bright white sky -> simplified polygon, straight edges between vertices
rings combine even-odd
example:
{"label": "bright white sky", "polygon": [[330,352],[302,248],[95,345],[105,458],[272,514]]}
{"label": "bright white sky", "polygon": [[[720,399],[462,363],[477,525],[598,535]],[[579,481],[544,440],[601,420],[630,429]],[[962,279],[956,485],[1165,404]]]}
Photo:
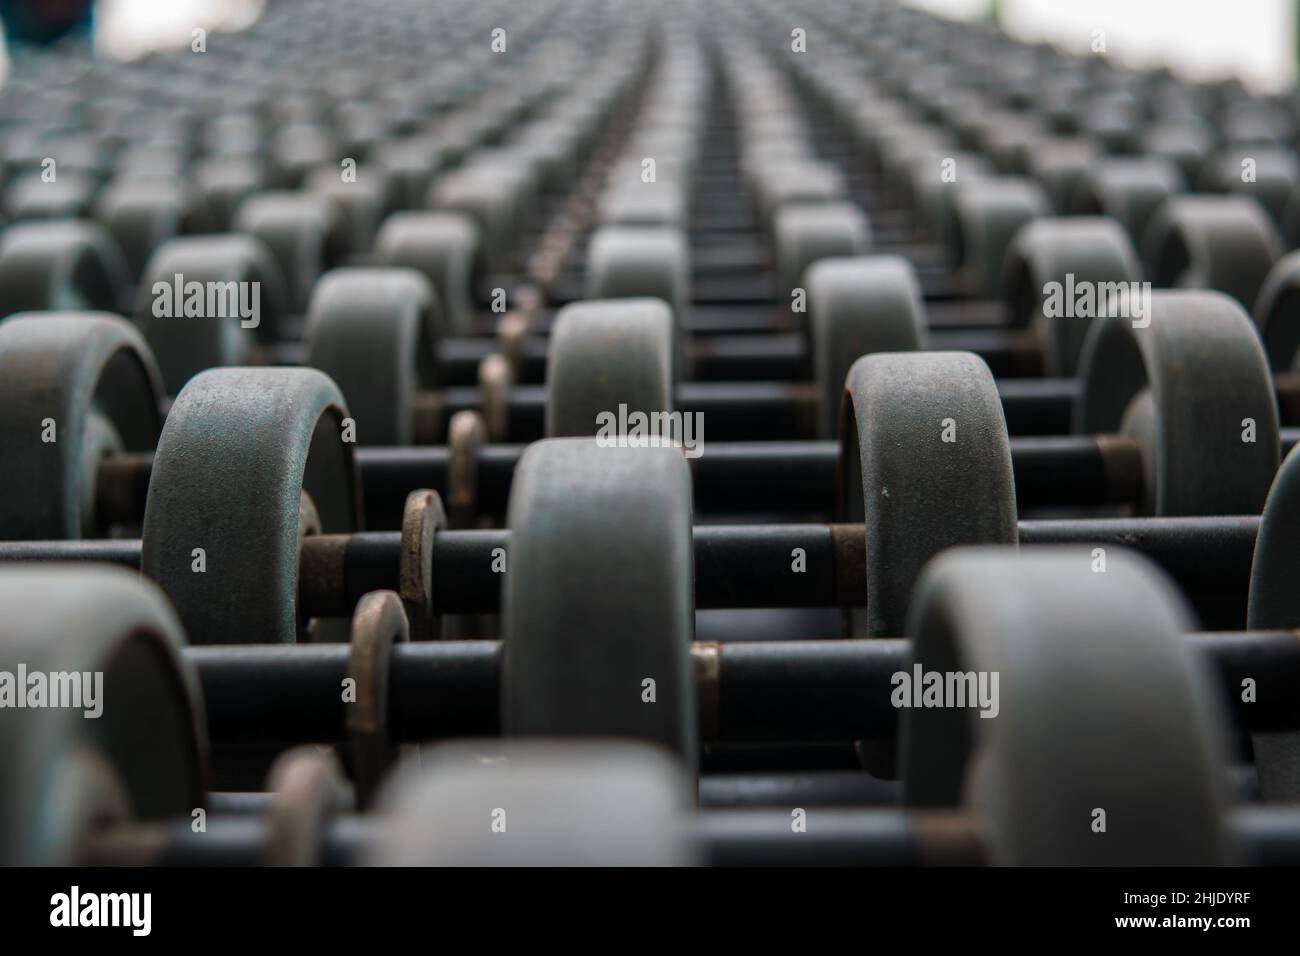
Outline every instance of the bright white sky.
{"label": "bright white sky", "polygon": [[98,0],[95,16],[95,44],[101,51],[120,58],[132,58],[142,55],[151,48],[189,45],[194,27],[236,29],[253,23],[264,8],[264,0]]}
{"label": "bright white sky", "polygon": [[[1256,90],[1276,90],[1295,82],[1295,4],[1289,0],[1054,0],[1003,0],[1003,21],[1009,32],[1029,38],[1045,39],[1082,50],[1088,49],[1095,29],[1104,29],[1108,52],[1126,62],[1146,64],[1166,62],[1182,75],[1203,79],[1235,73]],[[991,0],[908,0],[913,5],[960,17],[984,16]]]}

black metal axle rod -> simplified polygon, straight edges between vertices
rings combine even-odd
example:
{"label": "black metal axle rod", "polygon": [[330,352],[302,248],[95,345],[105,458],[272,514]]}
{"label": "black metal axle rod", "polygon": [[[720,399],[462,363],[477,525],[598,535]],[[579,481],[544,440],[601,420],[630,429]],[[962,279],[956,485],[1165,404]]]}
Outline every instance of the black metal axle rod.
{"label": "black metal axle rod", "polygon": [[[728,374],[713,374],[713,362],[704,366],[711,373],[700,380],[679,384],[676,391],[676,411],[703,415],[708,433],[717,441],[804,440],[817,435],[817,387],[775,358],[793,335],[763,337],[730,337],[726,354],[735,356],[723,365]],[[997,385],[1009,434],[1026,436],[1061,435],[1070,432],[1072,410],[1080,390],[1077,380],[1064,378],[1001,378]],[[451,416],[461,411],[482,411],[483,393],[472,381],[420,394],[412,419],[418,444],[434,444],[444,440]],[[545,437],[546,387],[532,375],[505,390],[505,432],[511,442],[529,442]],[[1281,375],[1276,383],[1283,424],[1295,424],[1300,414],[1300,382],[1294,375]],[[742,378],[737,369],[750,369],[755,373]],[[950,348],[956,349],[963,343],[955,341]]]}
{"label": "black metal axle rod", "polygon": [[[910,810],[902,808],[817,808],[808,810],[809,828],[795,840],[790,837],[791,814],[785,809],[706,810],[684,820],[701,865],[724,866],[894,866],[981,865],[990,861],[990,850],[973,817],[958,810]],[[265,817],[249,815],[211,816],[203,833],[195,833],[189,822],[117,825],[89,843],[86,865],[251,866],[265,865],[270,857],[271,825]],[[1234,807],[1224,824],[1245,865],[1292,866],[1300,864],[1300,807],[1259,805]],[[325,821],[318,840],[321,865],[344,866],[367,862],[384,833],[384,819],[345,813]]]}
{"label": "black metal axle rod", "polygon": [[[911,667],[911,642],[904,639],[845,639],[768,642],[697,643],[693,646],[701,735],[707,745],[828,743],[895,738],[900,712],[891,705],[892,676]],[[350,647],[345,644],[279,645],[230,644],[185,649],[200,678],[209,734],[215,744],[286,746],[299,743],[338,743],[347,740],[347,708],[338,689],[349,674]],[[457,737],[492,736],[500,733],[499,686],[503,644],[497,641],[445,641],[394,645],[389,667],[387,732],[395,742],[418,742]],[[1206,662],[1238,727],[1249,732],[1300,728],[1300,639],[1293,631],[1197,632],[1185,638]],[[1256,681],[1257,701],[1241,702],[1241,681],[1248,677]]]}
{"label": "black metal axle rod", "polygon": [[[707,433],[723,441],[809,439],[817,434],[817,388],[807,382],[808,376],[753,375],[742,381],[716,377],[679,385],[676,392],[677,411],[703,414]],[[1077,380],[1060,378],[1002,378],[997,383],[1009,434],[1022,436],[1061,435],[1070,432],[1072,409],[1080,390]],[[506,432],[512,442],[526,442],[544,438],[546,390],[541,384],[522,384],[508,389],[505,412]],[[417,433],[429,444],[446,434],[448,421],[457,411],[482,409],[482,393],[477,387],[456,386],[426,395],[436,414],[417,418]],[[1300,415],[1300,381],[1293,375],[1280,375],[1276,384],[1283,425],[1295,425]],[[756,373],[790,371],[780,367],[772,368],[770,354],[776,350],[776,344],[759,340],[730,347],[734,355],[752,354],[749,364]]]}
{"label": "black metal axle rod", "polygon": [[[771,320],[760,308],[748,308],[739,317],[717,318],[693,329],[685,347],[693,382],[779,381],[804,383],[813,379],[813,363],[806,337],[786,322],[784,326]],[[1042,364],[1038,343],[1029,332],[991,325],[1001,317],[995,303],[971,301],[969,318],[959,315],[944,318],[947,327],[931,332],[931,348],[974,351],[987,361],[995,375],[1002,377],[1028,377],[1041,374]],[[458,338],[439,343],[439,367],[447,384],[455,386],[473,385],[478,363],[503,347],[495,338]],[[550,343],[542,336],[528,335],[518,345],[514,356],[516,378],[522,385],[543,383]],[[303,348],[281,347],[272,357],[279,362],[300,360]],[[976,322],[990,323],[981,328]]]}
{"label": "black metal axle rod", "polygon": [[[777,381],[683,383],[676,388],[676,411],[702,417],[707,434],[720,441],[805,440],[817,436],[818,389],[812,384]],[[1019,435],[1060,435],[1070,431],[1071,412],[1079,387],[1070,379],[1001,379],[998,385],[1009,433]],[[545,437],[546,387],[539,384],[509,387],[505,403],[505,428],[511,442],[531,442]],[[476,387],[456,387],[422,395],[421,404],[430,406],[432,414],[420,413],[415,420],[417,441],[432,445],[447,433],[449,419],[458,411],[482,409],[482,392]]]}
{"label": "black metal axle rod", "polygon": [[[839,442],[713,442],[706,437],[699,456],[691,460],[694,509],[701,514],[784,514],[826,517],[835,513],[840,454]],[[1140,450],[1134,441],[1124,436],[1011,437],[1010,446],[1018,507],[1023,511],[1046,507],[1099,507],[1134,503],[1139,498],[1143,476]],[[419,488],[446,489],[450,453],[445,447],[359,448],[357,452],[368,526],[379,528],[396,527],[405,495]],[[478,460],[475,499],[480,514],[504,515],[515,467],[526,446],[518,445],[484,445]],[[142,509],[149,464],[143,459],[126,459],[123,466],[132,472],[129,491]],[[1282,458],[1300,439],[1300,429],[1281,430]]]}
{"label": "black metal axle rod", "polygon": [[[825,518],[835,513],[840,451],[838,442],[705,442],[698,457],[691,458],[694,509],[700,514],[783,514]],[[1132,440],[1119,436],[1065,436],[1010,439],[1017,503],[1022,510],[1043,507],[1095,507],[1133,503],[1140,496],[1142,469],[1139,447]],[[378,529],[399,527],[404,499],[413,490],[431,488],[448,495],[451,453],[445,445],[357,449],[366,526]],[[144,515],[153,457],[143,454],[107,457],[99,468],[96,508],[102,524],[140,524]],[[472,495],[478,515],[503,515],[515,470],[526,445],[485,445],[478,453]],[[1283,436],[1284,453],[1300,436],[1289,429]]]}
{"label": "black metal axle rod", "polygon": [[[862,524],[773,524],[769,525],[697,525],[694,529],[695,607],[699,608],[865,607],[867,603],[865,537]],[[1244,622],[1245,600],[1259,520],[1258,516],[1020,521],[1019,538],[1024,545],[1065,544],[1134,549],[1165,567],[1209,627],[1240,627]],[[401,532],[362,532],[349,535],[321,535],[304,538],[299,565],[299,596],[303,612],[316,617],[349,617],[359,599],[370,591],[397,588],[402,550]],[[491,614],[499,609],[502,583],[509,568],[510,533],[506,530],[446,531],[434,535],[432,604],[439,614]],[[139,540],[0,542],[0,562],[101,561],[140,569],[141,547]],[[801,550],[803,571],[795,571],[796,550]]]}

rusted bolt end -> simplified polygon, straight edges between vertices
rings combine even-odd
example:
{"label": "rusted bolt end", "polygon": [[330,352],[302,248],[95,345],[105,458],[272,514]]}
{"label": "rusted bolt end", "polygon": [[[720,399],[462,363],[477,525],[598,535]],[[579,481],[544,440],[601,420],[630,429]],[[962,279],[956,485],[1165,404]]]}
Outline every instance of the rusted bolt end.
{"label": "rusted bolt end", "polygon": [[447,514],[449,527],[457,529],[473,528],[478,522],[477,504],[478,466],[482,447],[487,441],[487,430],[482,415],[470,410],[463,410],[453,415],[448,432]]}
{"label": "rusted bolt end", "polygon": [[494,354],[486,357],[479,363],[478,380],[481,393],[481,406],[489,440],[495,443],[505,442],[508,431],[508,402],[510,389],[513,382],[509,363],[503,354]]}
{"label": "rusted bolt end", "polygon": [[401,536],[401,554],[399,576],[399,593],[409,621],[412,638],[418,640],[436,639],[438,634],[432,575],[434,538],[437,531],[447,526],[446,518],[441,499],[435,490],[421,489],[409,493],[404,506]]}
{"label": "rusted bolt end", "polygon": [[399,748],[392,742],[388,729],[388,691],[392,644],[407,642],[409,634],[405,610],[398,594],[387,590],[370,592],[362,597],[352,618],[348,674],[355,682],[355,699],[347,705],[346,719],[358,804],[364,808],[370,804],[377,789],[399,754]]}
{"label": "rusted bolt end", "polygon": [[497,327],[497,339],[501,352],[510,364],[513,379],[518,380],[517,372],[521,365],[523,344],[526,340],[530,326],[528,314],[520,311],[511,311],[502,317]]}
{"label": "rusted bolt end", "polygon": [[715,642],[695,642],[690,650],[697,692],[697,711],[702,743],[706,748],[720,741],[720,645]]}
{"label": "rusted bolt end", "polygon": [[266,864],[270,866],[317,866],[322,858],[325,831],[332,816],[343,808],[345,788],[340,767],[332,753],[308,746],[290,750],[277,759],[269,774],[268,787],[272,794],[267,813],[269,837],[266,852]]}

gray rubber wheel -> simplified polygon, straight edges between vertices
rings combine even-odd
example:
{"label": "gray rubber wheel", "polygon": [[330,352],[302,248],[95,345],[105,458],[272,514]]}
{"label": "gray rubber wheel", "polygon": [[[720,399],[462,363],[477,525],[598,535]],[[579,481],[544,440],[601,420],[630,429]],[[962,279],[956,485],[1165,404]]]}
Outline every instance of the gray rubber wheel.
{"label": "gray rubber wheel", "polygon": [[477,224],[481,236],[484,267],[489,275],[508,273],[513,268],[524,197],[526,173],[522,167],[513,170],[493,165],[484,167],[467,166],[439,178],[432,185],[427,205],[440,211],[465,215]]}
{"label": "gray rubber wheel", "polygon": [[843,173],[833,165],[818,160],[796,159],[763,162],[753,172],[761,221],[769,222],[779,209],[788,204],[812,204],[845,201],[848,192]]}
{"label": "gray rubber wheel", "polygon": [[865,257],[820,259],[808,268],[806,275],[814,369],[819,407],[819,438],[832,440],[839,436],[839,419],[847,372],[856,359],[869,353],[921,351],[929,346],[923,295],[910,262],[901,256],[871,256]]}
{"label": "gray rubber wheel", "polygon": [[[1150,388],[1154,405],[1155,475],[1146,475],[1147,484],[1154,487],[1155,513],[1165,516],[1259,514],[1279,461],[1278,416],[1274,389],[1266,357],[1250,319],[1235,301],[1218,292],[1155,292],[1145,327],[1135,328],[1133,320],[1117,317],[1093,321],[1080,361],[1081,396],[1075,408],[1074,431],[1084,434],[1111,434],[1119,431],[1130,402],[1144,388]],[[1254,441],[1242,440],[1250,426],[1246,419],[1254,420]]]}
{"label": "gray rubber wheel", "polygon": [[988,689],[997,674],[996,716],[982,717],[980,706],[912,707],[903,712],[901,734],[905,802],[913,806],[966,806],[978,819],[996,865],[1207,865],[1233,862],[1235,850],[1223,828],[1225,761],[1219,746],[1227,731],[1214,689],[1180,635],[1190,628],[1190,611],[1167,578],[1151,562],[1118,549],[1109,549],[1105,573],[1098,573],[1093,549],[1038,548],[1015,555],[1004,549],[958,550],[937,558],[921,579],[910,624],[914,657],[912,676],[939,673],[949,688],[951,674],[982,676]]}
{"label": "gray rubber wheel", "polygon": [[0,236],[0,316],[23,311],[121,311],[128,281],[128,269],[125,258],[110,234],[99,224],[87,221],[23,222],[10,226]]}
{"label": "gray rubber wheel", "polygon": [[[956,263],[954,258],[959,246],[956,207],[958,184],[993,175],[986,157],[979,154],[950,149],[932,150],[911,169],[908,190],[912,196],[919,229],[923,235],[940,246],[946,261]],[[945,168],[951,168],[957,180],[945,179],[944,172]],[[953,161],[950,167],[944,166],[947,160]]]}
{"label": "gray rubber wheel", "polygon": [[178,138],[161,138],[141,140],[123,147],[114,158],[112,165],[112,173],[115,182],[146,181],[161,184],[168,181],[178,183],[186,178],[189,165],[190,147]]}
{"label": "gray rubber wheel", "polygon": [[1198,178],[1202,167],[1218,139],[1218,133],[1205,121],[1196,116],[1157,124],[1142,137],[1141,153],[1174,162],[1179,168],[1185,180],[1191,182]]}
{"label": "gray rubber wheel", "polygon": [[1266,278],[1254,307],[1254,317],[1272,369],[1276,372],[1293,368],[1300,353],[1300,250],[1286,254],[1278,260]]}
{"label": "gray rubber wheel", "polygon": [[323,125],[313,122],[296,122],[277,130],[272,137],[267,153],[277,184],[287,190],[299,190],[307,172],[314,167],[328,163],[336,163],[340,160],[339,146],[335,141],[330,130]]}
{"label": "gray rubber wheel", "polygon": [[375,257],[378,264],[412,268],[424,274],[430,281],[437,297],[450,334],[463,335],[469,333],[473,315],[472,284],[474,280],[479,246],[479,229],[470,217],[454,213],[397,213],[384,220],[375,241]]}
{"label": "gray rubber wheel", "polygon": [[[1281,222],[1286,204],[1300,183],[1300,161],[1290,147],[1273,144],[1256,143],[1248,145],[1226,145],[1209,158],[1199,173],[1198,185],[1201,192],[1231,192],[1256,199],[1277,222]],[[1247,161],[1250,165],[1251,179],[1245,178]]]}
{"label": "gray rubber wheel", "polygon": [[13,540],[71,539],[103,533],[94,511],[96,463],[103,453],[116,451],[149,452],[155,447],[161,427],[162,380],[147,347],[137,331],[125,320],[103,313],[30,313],[14,316],[0,324],[0,476],[0,537]]}
{"label": "gray rubber wheel", "polygon": [[124,180],[108,185],[96,203],[95,216],[114,236],[124,254],[132,280],[138,280],[152,255],[164,242],[185,233],[213,232],[211,220],[189,189],[178,182],[160,182],[149,180]]}
{"label": "gray rubber wheel", "polygon": [[563,307],[555,317],[551,333],[547,362],[546,436],[552,437],[597,435],[603,415],[612,414],[617,422],[622,407],[648,416],[673,410],[675,325],[670,307],[659,299],[627,299],[576,303]]}
{"label": "gray rubber wheel", "polygon": [[392,138],[377,144],[370,152],[369,158],[384,175],[393,182],[395,193],[394,208],[412,210],[421,206],[428,190],[429,184],[437,168],[439,144],[430,136]]}
{"label": "gray rubber wheel", "polygon": [[[1114,312],[1140,303],[1141,270],[1136,252],[1118,222],[1102,217],[1075,217],[1032,220],[1018,230],[1007,249],[1001,289],[1014,327],[1036,329],[1044,355],[1046,375],[1069,377],[1077,372],[1079,356],[1092,318],[1108,309]],[[1090,306],[1085,301],[1084,315],[1075,315],[1079,298],[1078,290],[1088,293]]]}
{"label": "gray rubber wheel", "polygon": [[98,177],[74,170],[60,171],[57,180],[46,181],[41,173],[32,173],[18,178],[5,189],[5,213],[11,221],[80,219],[89,216],[99,185]]}
{"label": "gray rubber wheel", "polygon": [[[176,394],[193,376],[209,368],[241,364],[254,340],[269,343],[276,340],[288,305],[287,289],[279,265],[265,244],[253,236],[223,235],[179,238],[165,243],[149,260],[138,288],[135,315],[158,362],[169,394]],[[191,291],[203,290],[202,317],[175,313],[190,297]],[[177,275],[182,277],[180,294],[176,290]],[[209,303],[215,306],[216,314],[207,315]]]}
{"label": "gray rubber wheel", "polygon": [[821,203],[817,204],[790,204],[778,209],[773,220],[773,233],[778,272],[778,297],[788,297],[794,289],[802,286],[805,270],[818,259],[863,255],[868,251],[871,239],[867,218],[857,206],[850,203]]}
{"label": "gray rubber wheel", "polygon": [[629,227],[667,227],[683,229],[688,225],[689,203],[684,190],[677,183],[661,181],[652,183],[638,182],[618,186],[606,192],[602,199],[599,210],[600,224]]}
{"label": "gray rubber wheel", "polygon": [[[1121,419],[1119,433],[1134,442],[1138,449],[1141,470],[1140,476],[1157,475],[1159,471],[1160,420],[1157,414],[1153,394],[1149,388],[1143,388],[1129,403]],[[1158,482],[1142,480],[1140,484],[1139,493],[1134,503],[1138,514],[1152,515],[1158,513]]]}
{"label": "gray rubber wheel", "polygon": [[1068,211],[1074,194],[1080,189],[1089,169],[1101,159],[1099,146],[1094,140],[1085,137],[1049,136],[1036,141],[1029,153],[1027,173],[1047,189],[1055,210],[1062,214]]}
{"label": "gray rubber wheel", "polygon": [[955,207],[957,226],[953,236],[958,245],[954,259],[973,293],[988,298],[996,297],[1000,291],[1006,254],[1017,231],[1030,220],[1048,215],[1051,207],[1047,196],[1041,186],[1032,180],[1015,177],[984,177],[960,186],[957,193]]}
{"label": "gray rubber wheel", "polygon": [[693,558],[690,473],[681,451],[668,447],[603,447],[591,438],[546,439],[527,447],[516,469],[507,513],[511,538],[508,571],[503,591],[502,628],[505,642],[502,683],[503,730],[507,735],[624,737],[654,741],[680,754],[693,766],[698,738],[690,647],[693,637]]}
{"label": "gray rubber wheel", "polygon": [[1186,190],[1186,183],[1176,163],[1169,159],[1155,156],[1106,158],[1092,165],[1074,198],[1073,211],[1081,215],[1111,217],[1120,223],[1134,243],[1139,242],[1152,215],[1165,199]]}
{"label": "gray rubber wheel", "polygon": [[972,140],[972,145],[977,145],[983,153],[989,156],[994,167],[1009,176],[1025,177],[1024,182],[1029,182],[1030,160],[1039,144],[1048,136],[1048,132],[1039,119],[1021,112],[1003,110],[988,117],[988,123],[977,140]]}
{"label": "gray rubber wheel", "polygon": [[214,156],[193,165],[191,176],[215,218],[218,231],[228,231],[234,219],[236,212],[242,201],[268,186],[267,171],[263,163],[255,158],[242,156]]}
{"label": "gray rubber wheel", "polygon": [[1259,202],[1244,196],[1183,195],[1171,197],[1155,211],[1140,245],[1148,276],[1157,287],[1218,290],[1234,297],[1246,308],[1253,308],[1263,282],[1284,248],[1276,227]]}
{"label": "gray rubber wheel", "polygon": [[[1248,625],[1249,629],[1275,629],[1294,630],[1300,626],[1300,590],[1296,586],[1300,563],[1295,545],[1300,529],[1300,455],[1293,449],[1282,463],[1265,504],[1255,545],[1249,592]],[[1300,734],[1293,732],[1256,732],[1252,736],[1262,795],[1267,800],[1294,801],[1300,799]],[[1257,692],[1270,696],[1288,697],[1295,692],[1291,683],[1280,683],[1265,670],[1256,675]]]}
{"label": "gray rubber wheel", "polygon": [[289,291],[289,308],[295,315],[306,313],[313,286],[322,273],[339,264],[350,251],[347,232],[341,212],[328,197],[306,193],[265,191],[250,197],[241,204],[235,216],[232,230],[257,237],[267,245],[279,264]]}
{"label": "gray rubber wheel", "polygon": [[369,863],[386,866],[682,866],[697,862],[689,837],[692,783],[680,764],[658,748],[630,742],[570,741],[471,741],[440,744],[423,750],[419,767],[410,764],[399,772],[381,798],[382,811],[391,821]]}
{"label": "gray rubber wheel", "polygon": [[841,521],[865,522],[868,609],[865,631],[876,636],[901,637],[916,580],[926,562],[948,547],[973,544],[1004,544],[1014,547],[1018,539],[1016,501],[1008,434],[996,385],[987,365],[976,355],[959,352],[883,353],[860,357],[847,373],[840,424],[841,451],[837,513]]}
{"label": "gray rubber wheel", "polygon": [[263,155],[266,148],[266,125],[256,104],[246,101],[225,106],[220,114],[207,119],[203,126],[201,143],[205,152],[224,158],[228,156],[250,157]]}
{"label": "gray rubber wheel", "polygon": [[355,179],[342,180],[338,164],[327,164],[309,173],[304,188],[313,193],[328,197],[339,209],[348,232],[350,248],[358,251],[370,249],[380,222],[394,200],[394,186],[388,182],[385,170],[364,164],[355,170]]}
{"label": "gray rubber wheel", "polygon": [[587,254],[587,278],[586,295],[587,299],[658,298],[670,304],[677,323],[685,321],[691,302],[689,253],[686,238],[681,230],[670,227],[605,226],[597,230],[591,238]]}
{"label": "gray rubber wheel", "polygon": [[497,183],[499,192],[507,194],[511,197],[514,208],[514,232],[510,237],[512,255],[518,251],[520,233],[532,225],[539,211],[543,161],[528,149],[511,144],[507,145],[480,145],[472,157],[472,168],[475,174],[484,176]]}
{"label": "gray rubber wheel", "polygon": [[412,416],[417,390],[432,388],[441,321],[433,291],[424,275],[412,269],[349,268],[336,270],[321,277],[312,294],[307,317],[307,365],[325,371],[342,390],[357,426],[356,441],[363,445],[402,446],[412,443]]}
{"label": "gray rubber wheel", "polygon": [[[299,629],[296,613],[300,503],[305,492],[314,504],[324,534],[348,532],[359,529],[359,485],[351,444],[341,441],[341,423],[348,413],[336,385],[323,373],[309,369],[214,369],[194,377],[173,403],[155,453],[143,530],[142,573],[160,584],[172,599],[194,644],[293,642]],[[201,547],[206,570],[195,571]]]}
{"label": "gray rubber wheel", "polygon": [[565,194],[577,175],[582,151],[577,141],[583,136],[579,124],[557,114],[549,118],[540,117],[520,130],[513,146],[530,156],[538,166],[540,187],[553,194]]}
{"label": "gray rubber wheel", "polygon": [[[22,665],[28,673],[102,674],[102,682],[82,689],[94,695],[93,707],[6,708],[0,732],[0,864],[27,866],[74,865],[81,861],[89,831],[113,819],[157,821],[184,817],[204,803],[202,771],[207,756],[198,679],[182,657],[182,630],[164,595],[133,573],[109,566],[8,567],[0,571],[0,613],[5,623],[0,642],[0,669],[15,674]],[[95,720],[84,716],[98,708]]]}

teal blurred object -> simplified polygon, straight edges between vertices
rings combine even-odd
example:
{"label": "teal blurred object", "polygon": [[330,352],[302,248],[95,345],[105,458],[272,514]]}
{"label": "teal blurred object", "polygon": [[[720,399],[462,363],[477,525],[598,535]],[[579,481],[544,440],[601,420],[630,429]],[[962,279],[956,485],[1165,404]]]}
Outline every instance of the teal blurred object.
{"label": "teal blurred object", "polygon": [[93,17],[94,0],[0,0],[0,19],[3,23],[7,40],[11,43],[49,44],[69,34],[80,32],[90,33]]}

